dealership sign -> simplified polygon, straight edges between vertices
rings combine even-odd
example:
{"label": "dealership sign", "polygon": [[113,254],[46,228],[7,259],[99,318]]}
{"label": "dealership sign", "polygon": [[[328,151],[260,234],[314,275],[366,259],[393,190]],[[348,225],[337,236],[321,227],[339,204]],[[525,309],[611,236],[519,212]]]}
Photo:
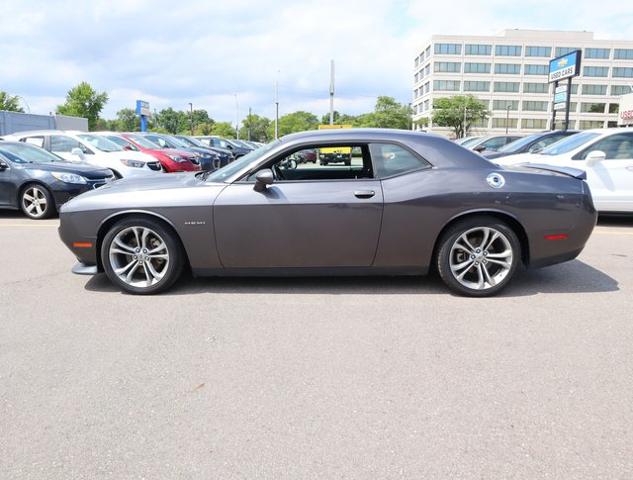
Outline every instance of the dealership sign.
{"label": "dealership sign", "polygon": [[151,114],[149,102],[141,100],[137,100],[136,103],[136,114],[142,116],[150,116]]}
{"label": "dealership sign", "polygon": [[623,95],[620,99],[618,119],[618,124],[623,126],[626,125],[633,125],[633,93],[625,95]]}
{"label": "dealership sign", "polygon": [[580,75],[581,51],[577,50],[551,60],[550,59],[549,68],[549,83],[554,82]]}
{"label": "dealership sign", "polygon": [[563,110],[566,108],[567,94],[568,89],[567,85],[560,85],[555,88],[554,101],[554,110]]}

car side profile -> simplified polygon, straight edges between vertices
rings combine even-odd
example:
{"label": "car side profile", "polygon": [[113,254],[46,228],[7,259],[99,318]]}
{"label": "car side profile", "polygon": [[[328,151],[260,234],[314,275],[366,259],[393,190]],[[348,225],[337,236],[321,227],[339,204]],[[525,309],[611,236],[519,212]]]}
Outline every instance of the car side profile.
{"label": "car side profile", "polygon": [[[130,293],[147,294],[168,290],[186,266],[197,276],[256,275],[421,275],[436,269],[447,286],[461,295],[490,296],[507,286],[519,266],[538,267],[574,259],[583,248],[596,223],[596,212],[582,171],[574,169],[540,168],[504,169],[442,137],[408,131],[373,129],[316,130],[290,135],[269,144],[216,171],[145,179],[124,179],[75,199],[61,208],[60,238],[80,261],[72,271],[87,274],[105,273],[116,286]],[[288,162],[289,158],[304,150],[315,150],[347,147],[351,153],[350,166]]]}
{"label": "car side profile", "polygon": [[115,179],[110,169],[104,169],[86,164],[68,162],[38,147],[19,142],[2,141],[0,145],[0,208],[17,210],[21,209],[26,216],[33,219],[44,219],[54,215],[62,204],[82,193],[105,185]]}

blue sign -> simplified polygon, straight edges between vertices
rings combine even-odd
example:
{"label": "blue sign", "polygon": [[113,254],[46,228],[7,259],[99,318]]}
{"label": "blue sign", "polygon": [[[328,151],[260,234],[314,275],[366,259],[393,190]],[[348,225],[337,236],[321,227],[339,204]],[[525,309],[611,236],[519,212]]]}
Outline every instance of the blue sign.
{"label": "blue sign", "polygon": [[150,108],[149,102],[141,100],[137,100],[136,103],[136,114],[142,116],[150,116],[151,113]]}
{"label": "blue sign", "polygon": [[581,50],[577,50],[551,60],[550,59],[549,68],[549,83],[579,75],[580,71]]}

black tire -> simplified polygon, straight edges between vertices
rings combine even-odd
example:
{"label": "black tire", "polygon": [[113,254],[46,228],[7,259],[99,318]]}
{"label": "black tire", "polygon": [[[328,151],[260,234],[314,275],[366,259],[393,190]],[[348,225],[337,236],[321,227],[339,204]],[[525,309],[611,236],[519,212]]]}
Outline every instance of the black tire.
{"label": "black tire", "polygon": [[[180,241],[170,228],[166,226],[160,221],[145,217],[128,217],[112,226],[103,239],[101,250],[101,259],[104,270],[111,282],[127,292],[133,294],[145,295],[161,293],[167,290],[177,281],[181,274],[184,266],[185,258]],[[111,245],[117,234],[131,227],[138,227],[150,229],[160,236],[165,244],[169,259],[162,278],[153,285],[140,287],[128,284],[115,273],[109,254]]]}
{"label": "black tire", "polygon": [[[56,213],[55,201],[52,195],[48,189],[42,185],[37,183],[32,183],[23,187],[20,191],[19,204],[23,213],[28,217],[32,219],[39,220],[49,218]],[[43,203],[39,203],[39,207],[31,207],[32,202],[28,200],[28,197],[33,198],[33,192],[40,192],[37,194],[40,200],[43,200]],[[43,211],[40,215],[39,211]]]}
{"label": "black tire", "polygon": [[[513,277],[521,260],[521,244],[515,232],[504,222],[494,217],[482,215],[467,218],[454,224],[443,234],[438,243],[436,259],[436,266],[439,274],[445,284],[454,292],[460,295],[474,297],[485,297],[494,295],[506,287]],[[512,254],[510,265],[504,277],[492,286],[485,286],[490,284],[485,281],[483,289],[471,288],[461,283],[451,269],[450,263],[452,254],[465,255],[465,260],[470,261],[473,257],[468,254],[457,249],[452,251],[453,246],[462,235],[480,228],[488,228],[493,229],[502,234],[509,244]],[[483,252],[476,253],[477,257],[471,261],[486,263],[487,267],[482,266],[488,273],[488,268],[498,268],[496,264],[488,263],[495,260],[486,260]],[[470,267],[458,271],[471,270],[467,275],[477,275],[477,262]],[[504,242],[501,236],[497,242]],[[496,253],[492,251],[486,255]],[[479,246],[472,244],[476,249]],[[500,244],[496,243],[494,247]],[[502,267],[505,271],[506,267]]]}

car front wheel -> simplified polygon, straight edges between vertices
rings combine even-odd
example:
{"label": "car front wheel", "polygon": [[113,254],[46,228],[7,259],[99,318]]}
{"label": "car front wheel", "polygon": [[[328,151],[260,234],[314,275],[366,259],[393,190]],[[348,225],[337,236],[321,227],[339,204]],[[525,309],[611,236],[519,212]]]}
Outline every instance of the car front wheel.
{"label": "car front wheel", "polygon": [[437,268],[441,278],[450,289],[461,295],[479,297],[494,295],[507,286],[515,272],[521,257],[521,246],[516,234],[509,226],[495,218],[482,216],[461,221],[449,228],[440,241],[437,257]]}
{"label": "car front wheel", "polygon": [[182,271],[184,259],[180,243],[174,234],[160,222],[145,218],[129,218],[115,224],[107,233],[102,244],[101,257],[104,270],[111,281],[125,291],[134,294],[150,294],[159,293],[168,289],[179,277]]}
{"label": "car front wheel", "polygon": [[44,187],[38,184],[32,184],[23,189],[20,199],[20,203],[22,210],[29,218],[36,219],[44,219],[49,217],[55,212],[55,207],[53,198],[49,191]]}

